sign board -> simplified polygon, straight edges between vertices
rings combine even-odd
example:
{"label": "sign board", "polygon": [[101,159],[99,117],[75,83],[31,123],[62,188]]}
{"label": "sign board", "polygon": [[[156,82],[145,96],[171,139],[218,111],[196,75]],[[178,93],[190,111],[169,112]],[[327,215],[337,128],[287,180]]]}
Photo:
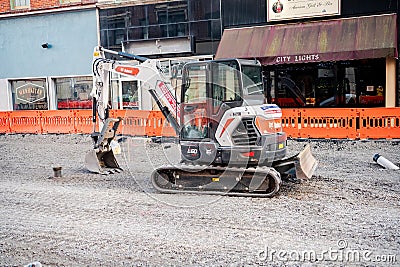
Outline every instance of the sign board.
{"label": "sign board", "polygon": [[194,40],[192,36],[184,36],[182,37],[167,38],[155,39],[139,40],[131,41],[126,41],[123,43],[125,52],[132,54],[139,55],[161,55],[166,54],[189,53],[194,53]]}
{"label": "sign board", "polygon": [[17,99],[23,102],[30,103],[34,103],[38,101],[42,100],[46,98],[46,91],[44,87],[32,83],[28,83],[26,84],[21,86],[17,88],[16,89],[16,95]]}
{"label": "sign board", "polygon": [[275,21],[295,19],[310,17],[315,17],[333,15],[340,15],[340,0],[267,0],[267,9],[268,21]]}

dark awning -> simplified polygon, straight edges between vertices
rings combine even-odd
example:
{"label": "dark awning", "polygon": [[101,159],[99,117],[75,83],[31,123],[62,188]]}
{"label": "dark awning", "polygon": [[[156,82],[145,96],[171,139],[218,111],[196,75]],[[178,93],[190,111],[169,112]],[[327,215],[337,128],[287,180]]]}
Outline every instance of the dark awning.
{"label": "dark awning", "polygon": [[216,54],[216,58],[258,58],[264,64],[279,64],[362,59],[370,58],[397,57],[397,37],[396,18],[395,14],[339,19],[325,21],[294,24],[259,26],[243,28],[227,29],[224,32]]}

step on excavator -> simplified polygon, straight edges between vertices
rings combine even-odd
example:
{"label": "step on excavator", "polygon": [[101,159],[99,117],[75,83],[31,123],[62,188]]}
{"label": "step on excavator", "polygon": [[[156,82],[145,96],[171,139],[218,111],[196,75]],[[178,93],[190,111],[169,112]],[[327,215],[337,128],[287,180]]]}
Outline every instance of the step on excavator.
{"label": "step on excavator", "polygon": [[[317,163],[308,144],[300,153],[286,158],[287,144],[287,134],[283,132],[281,123],[282,111],[277,105],[266,103],[261,63],[256,60],[230,59],[188,62],[182,68],[182,87],[172,89],[171,82],[163,74],[158,60],[106,49],[102,47],[95,47],[93,63],[93,114],[94,130],[92,136],[94,148],[86,157],[86,166],[92,172],[105,174],[122,171],[110,145],[123,118],[109,118],[109,73],[116,73],[141,82],[151,95],[179,138],[181,157],[181,163],[163,165],[154,170],[151,175],[151,181],[156,190],[165,193],[185,193],[264,197],[271,197],[279,191],[282,180],[306,179],[311,177],[316,169]],[[106,59],[105,53],[110,54],[116,59]],[[96,131],[97,123],[97,116],[99,120],[99,132]]]}

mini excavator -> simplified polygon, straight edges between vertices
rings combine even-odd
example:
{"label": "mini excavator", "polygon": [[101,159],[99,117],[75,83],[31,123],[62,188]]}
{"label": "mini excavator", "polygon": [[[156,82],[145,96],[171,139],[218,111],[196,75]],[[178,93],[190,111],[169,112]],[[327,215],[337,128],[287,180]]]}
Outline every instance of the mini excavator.
{"label": "mini excavator", "polygon": [[[299,153],[291,157],[286,157],[287,147],[287,134],[283,132],[281,123],[282,111],[277,105],[266,103],[261,63],[256,60],[228,59],[189,62],[184,65],[182,71],[182,84],[178,91],[172,88],[170,81],[162,73],[158,60],[106,49],[102,47],[95,47],[93,63],[93,114],[94,130],[92,136],[94,148],[86,157],[86,165],[89,170],[96,173],[111,173],[121,171],[110,145],[123,118],[109,118],[109,81],[110,73],[116,73],[141,82],[149,92],[170,124],[174,128],[179,140],[182,161],[178,164],[169,164],[156,168],[151,175],[151,181],[156,190],[165,193],[183,193],[208,194],[261,197],[271,197],[278,192],[283,179],[306,179],[311,177],[316,169],[317,163],[308,145]],[[108,53],[120,59],[107,59],[104,53]],[[99,120],[99,132],[96,131],[97,116]],[[177,91],[181,94],[175,97]]]}

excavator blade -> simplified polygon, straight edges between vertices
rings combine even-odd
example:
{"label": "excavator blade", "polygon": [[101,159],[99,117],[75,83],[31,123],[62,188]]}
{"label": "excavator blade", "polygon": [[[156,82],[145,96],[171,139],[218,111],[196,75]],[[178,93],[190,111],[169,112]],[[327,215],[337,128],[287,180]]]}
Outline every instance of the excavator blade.
{"label": "excavator blade", "polygon": [[318,163],[314,156],[312,155],[310,146],[308,143],[305,148],[296,156],[297,160],[295,165],[296,171],[296,177],[299,179],[304,179],[311,178],[318,164]]}
{"label": "excavator blade", "polygon": [[317,160],[314,157],[311,152],[311,148],[308,143],[303,150],[296,155],[286,159],[281,160],[274,162],[272,166],[280,173],[283,178],[289,177],[294,178],[293,176],[298,179],[307,179],[311,178],[318,164]]}

